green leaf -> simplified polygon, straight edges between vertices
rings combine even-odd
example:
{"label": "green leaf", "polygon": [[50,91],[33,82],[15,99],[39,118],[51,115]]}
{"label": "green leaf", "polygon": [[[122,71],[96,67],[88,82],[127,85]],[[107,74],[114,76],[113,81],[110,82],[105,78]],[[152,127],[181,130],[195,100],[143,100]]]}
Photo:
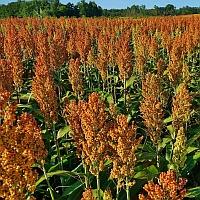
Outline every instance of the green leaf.
{"label": "green leaf", "polygon": [[134,168],[134,172],[138,172],[142,171],[144,167],[141,165],[139,165]]}
{"label": "green leaf", "polygon": [[[45,175],[47,175],[47,178],[49,178],[56,175],[57,176],[70,177],[68,176],[77,177],[83,177],[84,175],[84,173],[79,173],[63,170],[58,170],[53,172],[49,172]],[[44,174],[43,177],[42,175],[36,183],[36,186],[45,180]]]}
{"label": "green leaf", "polygon": [[130,114],[129,114],[127,118],[127,123],[129,123],[131,121],[132,117]]}
{"label": "green leaf", "polygon": [[144,144],[139,144],[138,148],[149,152],[155,153],[156,152],[156,148],[152,145],[151,144],[147,144],[143,145]]}
{"label": "green leaf", "polygon": [[140,162],[149,161],[151,161],[156,158],[156,153],[143,152],[141,153],[136,154],[138,159],[139,159]]}
{"label": "green leaf", "polygon": [[186,144],[188,145],[186,146],[189,146],[195,141],[200,138],[200,126],[197,127],[192,129],[191,129],[188,134],[194,133],[192,134],[194,134],[191,138],[187,140]]}
{"label": "green leaf", "polygon": [[71,129],[70,130],[70,126],[64,126],[66,127],[62,128],[58,131],[57,138],[57,139],[61,138],[67,134]]}
{"label": "green leaf", "polygon": [[127,88],[132,85],[135,80],[135,79],[138,77],[134,75],[130,77],[126,82],[126,88]]}
{"label": "green leaf", "polygon": [[[52,166],[48,169],[48,172],[51,172],[55,170],[55,171],[59,169],[61,162],[58,162],[58,163]],[[68,158],[74,154],[76,153],[74,152],[72,152],[62,157],[62,162],[63,164],[67,162],[68,162]],[[51,158],[51,163],[55,163],[55,158],[57,158],[57,155],[53,155]]]}
{"label": "green leaf", "polygon": [[200,186],[197,187],[189,189],[187,194],[184,196],[190,198],[200,197]]}
{"label": "green leaf", "polygon": [[136,184],[134,184],[134,186],[130,188],[131,192],[130,190],[131,194],[132,195],[130,196],[135,197],[136,194],[137,196],[138,191],[140,191],[142,187],[147,181],[148,180],[142,179],[136,179],[135,182],[136,180]]}
{"label": "green leaf", "polygon": [[[97,189],[93,189],[92,192],[94,198],[98,198],[98,190]],[[100,190],[100,194],[103,200],[103,196],[104,194],[102,190]]]}
{"label": "green leaf", "polygon": [[78,172],[82,170],[83,168],[83,164],[81,162],[76,168],[71,171],[74,172]]}
{"label": "green leaf", "polygon": [[111,160],[107,160],[104,164],[104,166],[110,165],[112,162]]}
{"label": "green leaf", "polygon": [[166,75],[168,72],[168,70],[165,70],[163,73],[163,75]]}
{"label": "green leaf", "polygon": [[170,126],[167,126],[167,128],[171,134],[174,133],[174,129],[172,125],[168,125]]}
{"label": "green leaf", "polygon": [[196,150],[198,150],[198,148],[197,147],[193,147],[189,146],[187,149],[187,154],[188,154]]}
{"label": "green leaf", "polygon": [[108,103],[112,103],[113,101],[113,96],[112,95],[108,95],[107,98]]}
{"label": "green leaf", "polygon": [[27,108],[32,109],[32,105],[30,104],[17,104],[18,108]]}
{"label": "green leaf", "polygon": [[159,173],[157,169],[154,165],[151,165],[149,166],[143,170],[135,174],[134,178],[137,179],[144,179],[151,180],[159,174],[157,173]]}
{"label": "green leaf", "polygon": [[34,99],[32,93],[27,93],[25,94],[21,94],[20,97],[21,100],[28,100],[32,99],[33,100]]}
{"label": "green leaf", "polygon": [[136,173],[134,177],[134,179],[146,179],[147,176],[145,171],[141,171],[137,173]]}
{"label": "green leaf", "polygon": [[173,121],[172,120],[171,116],[169,117],[165,119],[164,118],[164,123],[168,123]]}
{"label": "green leaf", "polygon": [[63,194],[63,196],[66,196],[71,194],[84,185],[84,182],[78,181],[76,181],[76,182],[67,188]]}
{"label": "green leaf", "polygon": [[54,170],[58,167],[60,166],[60,162],[55,165],[51,167],[50,168],[48,171],[48,172],[52,172]]}
{"label": "green leaf", "polygon": [[[82,198],[82,194],[84,191],[83,187],[82,189],[81,187],[80,189],[73,193],[69,196],[68,196],[67,200],[80,200]],[[62,200],[66,200],[66,196],[65,199]]]}
{"label": "green leaf", "polygon": [[145,171],[147,175],[147,179],[150,180],[151,180],[158,175],[159,172],[158,172],[157,168],[153,165],[150,166],[145,169]]}
{"label": "green leaf", "polygon": [[172,138],[174,139],[174,127],[172,125],[168,125],[170,126],[167,126],[167,128],[170,133]]}
{"label": "green leaf", "polygon": [[169,162],[171,162],[172,146],[171,143],[167,145],[166,148],[165,159]]}
{"label": "green leaf", "polygon": [[168,143],[173,139],[171,138],[166,138],[168,137],[164,138],[163,137],[162,141],[158,146],[159,150],[161,148],[165,148],[165,147],[167,144]]}
{"label": "green leaf", "polygon": [[53,140],[53,135],[48,133],[42,133],[42,138],[49,141]]}
{"label": "green leaf", "polygon": [[186,161],[185,164],[186,166],[182,172],[182,175],[184,178],[187,173],[188,172],[189,172],[194,168],[196,164],[200,159],[200,151],[198,151],[192,156],[188,156]]}
{"label": "green leaf", "polygon": [[194,160],[199,160],[200,158],[200,151],[198,151],[198,153],[197,151],[193,157]]}

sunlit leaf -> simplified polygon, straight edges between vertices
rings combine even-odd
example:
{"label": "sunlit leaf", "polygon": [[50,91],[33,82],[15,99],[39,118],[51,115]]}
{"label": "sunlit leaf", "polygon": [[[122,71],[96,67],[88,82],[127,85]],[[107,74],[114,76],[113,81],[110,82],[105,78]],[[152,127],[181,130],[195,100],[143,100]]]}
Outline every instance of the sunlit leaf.
{"label": "sunlit leaf", "polygon": [[64,126],[66,127],[62,128],[58,131],[57,138],[58,139],[63,137],[71,130],[70,127],[71,126]]}

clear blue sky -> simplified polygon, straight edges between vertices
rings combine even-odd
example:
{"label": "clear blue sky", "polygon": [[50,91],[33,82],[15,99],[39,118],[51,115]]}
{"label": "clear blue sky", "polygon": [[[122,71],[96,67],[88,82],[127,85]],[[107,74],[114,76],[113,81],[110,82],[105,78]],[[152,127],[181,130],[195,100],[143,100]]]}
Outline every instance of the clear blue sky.
{"label": "clear blue sky", "polygon": [[[172,4],[173,5],[177,8],[179,8],[187,5],[191,7],[200,7],[200,0],[93,0],[95,1],[97,5],[102,6],[100,7],[109,9],[114,8],[120,8],[118,9],[130,7],[133,5],[145,5],[147,9],[148,8],[153,8],[155,4],[156,5],[160,7],[164,7],[168,4]],[[74,3],[72,4],[76,4],[81,0],[70,0],[72,1],[66,0],[60,0],[61,3],[66,4],[69,2]],[[11,2],[15,2],[18,0],[0,0],[0,4],[7,4]],[[89,2],[91,0],[86,0],[86,2]]]}

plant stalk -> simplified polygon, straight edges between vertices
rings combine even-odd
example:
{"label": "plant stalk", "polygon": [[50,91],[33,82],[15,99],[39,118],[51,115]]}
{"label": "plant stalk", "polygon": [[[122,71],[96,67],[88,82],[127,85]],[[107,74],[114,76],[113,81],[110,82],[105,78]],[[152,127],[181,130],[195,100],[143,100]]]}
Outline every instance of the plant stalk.
{"label": "plant stalk", "polygon": [[116,198],[116,200],[119,200],[119,188],[117,184]]}
{"label": "plant stalk", "polygon": [[97,188],[98,200],[101,200],[101,195],[100,182],[100,178],[99,171],[96,176],[97,182]]}
{"label": "plant stalk", "polygon": [[126,78],[124,73],[124,105],[126,109]]}
{"label": "plant stalk", "polygon": [[113,93],[114,99],[114,103],[116,103],[116,88],[115,75],[115,66],[113,66],[113,82],[114,80],[113,87],[114,87],[113,91],[114,89]]}
{"label": "plant stalk", "polygon": [[130,200],[130,193],[129,180],[127,176],[126,179],[126,188],[127,200]]}
{"label": "plant stalk", "polygon": [[53,128],[52,132],[53,130],[54,141],[56,146],[56,150],[58,158],[58,162],[60,162],[60,169],[63,170],[63,165],[61,157],[60,152],[58,141],[56,137],[55,123],[54,125],[53,123]]}
{"label": "plant stalk", "polygon": [[[58,161],[60,164],[60,169],[63,170],[63,165],[62,158],[61,158],[59,146],[58,141],[56,137],[55,123],[54,125],[53,123],[53,131],[54,141],[56,146],[56,150],[58,159]],[[64,186],[64,181],[63,177],[60,177],[61,185]],[[62,191],[64,194],[64,187],[62,187]]]}
{"label": "plant stalk", "polygon": [[87,165],[83,164],[85,175],[85,187],[88,188],[89,188],[89,184],[88,173]]}
{"label": "plant stalk", "polygon": [[159,151],[158,146],[157,144],[156,151],[156,158],[158,171],[160,166],[160,162],[159,159],[160,161],[159,155]]}
{"label": "plant stalk", "polygon": [[44,164],[42,161],[42,167],[46,181],[47,181],[48,189],[50,193],[51,199],[54,200],[55,200],[53,193],[52,188],[49,181],[47,176],[45,166],[44,168]]}

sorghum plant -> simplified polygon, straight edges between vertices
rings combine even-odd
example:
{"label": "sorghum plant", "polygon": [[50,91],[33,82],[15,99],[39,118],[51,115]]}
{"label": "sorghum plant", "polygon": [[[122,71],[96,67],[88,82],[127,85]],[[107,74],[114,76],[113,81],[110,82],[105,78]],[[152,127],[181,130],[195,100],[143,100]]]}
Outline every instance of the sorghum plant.
{"label": "sorghum plant", "polygon": [[125,81],[129,78],[132,71],[132,51],[129,46],[130,40],[130,32],[127,31],[127,32],[123,34],[118,42],[118,48],[119,50],[117,54],[117,63],[119,70],[119,76],[124,85],[125,83]]}
{"label": "sorghum plant", "polygon": [[176,173],[172,170],[168,170],[168,172],[167,173],[163,172],[160,175],[158,179],[158,184],[156,184],[152,181],[148,181],[148,184],[145,184],[144,189],[148,194],[149,195],[145,196],[143,194],[139,194],[139,200],[180,200],[184,199],[185,194],[187,193],[186,188],[183,187],[187,184],[187,180],[188,179],[184,178],[179,177],[177,180]]}
{"label": "sorghum plant", "polygon": [[12,68],[12,72],[14,84],[18,93],[21,88],[23,83],[22,78],[23,73],[24,71],[22,63],[22,54],[20,45],[18,37],[18,31],[16,27],[11,23],[10,24],[8,28],[7,26],[7,31],[6,33],[4,45],[4,49],[7,59],[10,64]]}
{"label": "sorghum plant", "polygon": [[170,60],[170,61],[167,68],[168,72],[168,74],[170,82],[174,88],[175,90],[176,86],[180,83],[181,74],[182,70],[182,66],[180,60]]}
{"label": "sorghum plant", "polygon": [[172,115],[171,113],[172,120],[172,124],[176,132],[181,127],[185,127],[185,126],[190,119],[191,113],[192,115],[191,107],[192,103],[191,105],[192,96],[189,93],[189,92],[185,83],[182,83],[180,86],[178,93],[173,97],[172,102]]}
{"label": "sorghum plant", "polygon": [[135,183],[133,182],[135,181],[131,180],[131,177],[134,173],[134,168],[136,160],[135,151],[137,150],[138,146],[142,139],[142,137],[141,137],[137,139],[136,136],[137,127],[134,123],[133,121],[131,125],[130,126],[127,122],[127,117],[124,115],[120,116],[118,115],[114,124],[114,126],[109,132],[109,138],[110,136],[109,142],[110,150],[112,154],[111,156],[108,156],[111,161],[112,159],[113,165],[110,174],[110,178],[112,179],[116,178],[118,182],[117,187],[117,194],[124,181],[126,182],[126,185],[127,199],[130,199],[130,193],[129,188]]}
{"label": "sorghum plant", "polygon": [[101,75],[103,81],[105,82],[108,74],[107,75],[108,65],[108,49],[107,44],[109,40],[108,35],[106,34],[101,33],[99,34],[98,45],[98,49],[99,53],[98,55],[96,64],[100,75]]}
{"label": "sorghum plant", "polygon": [[67,46],[66,41],[66,34],[64,34],[61,28],[56,27],[56,30],[52,33],[54,33],[53,37],[51,39],[49,47],[50,63],[51,69],[56,72],[58,72],[61,68],[64,63],[65,62],[69,59],[68,58],[66,47]]}
{"label": "sorghum plant", "polygon": [[76,96],[79,100],[83,94],[83,90],[82,75],[80,69],[81,71],[80,66],[80,60],[77,58],[76,60],[72,59],[70,60],[69,67],[69,74],[68,72],[69,82],[71,83],[74,96]]}
{"label": "sorghum plant", "polygon": [[103,200],[115,200],[112,198],[112,194],[110,188],[108,188],[104,191]]}
{"label": "sorghum plant", "polygon": [[104,167],[103,163],[106,157],[107,151],[107,133],[109,127],[107,123],[107,114],[105,111],[106,106],[97,93],[92,93],[89,97],[88,102],[80,101],[77,106],[75,102],[76,101],[72,101],[68,104],[66,104],[65,115],[68,120],[73,132],[72,136],[75,140],[77,147],[77,152],[79,157],[81,151],[81,156],[83,163],[84,163],[90,166],[90,172],[95,175],[101,171],[102,171]]}
{"label": "sorghum plant", "polygon": [[3,120],[3,115],[4,117],[6,110],[8,100],[9,102],[10,97],[10,93],[8,92],[1,92],[0,95],[0,123],[1,125],[1,120]]}
{"label": "sorghum plant", "polygon": [[4,114],[3,118],[3,122],[0,127],[0,155],[1,153],[0,162],[0,197],[6,200],[13,200],[15,199],[24,200],[33,193],[36,187],[36,182],[38,178],[38,174],[37,171],[32,169],[32,165],[41,162],[41,160],[44,160],[47,154],[44,148],[44,143],[43,143],[41,130],[34,119],[32,115],[25,113],[18,117],[17,118],[15,113],[17,107],[16,103],[7,106],[7,110]]}
{"label": "sorghum plant", "polygon": [[13,87],[13,81],[12,68],[8,61],[5,59],[0,59],[0,93],[8,91],[6,92],[12,93],[14,88]]}
{"label": "sorghum plant", "polygon": [[[75,140],[75,143],[77,147],[77,154],[82,160],[83,164],[90,166],[89,171],[96,176],[97,180],[97,184],[98,198],[100,200],[100,179],[99,174],[104,168],[104,161],[106,161],[108,148],[108,143],[107,145],[108,137],[108,132],[110,128],[110,123],[106,121],[108,115],[105,111],[106,106],[104,102],[100,98],[100,96],[96,93],[92,93],[89,97],[88,102],[83,101],[79,101],[77,106],[76,101],[67,102],[64,110],[65,116],[69,122],[71,128],[73,132],[72,136]],[[88,187],[88,183],[86,181],[86,187]]]}
{"label": "sorghum plant", "polygon": [[163,106],[159,99],[161,92],[161,84],[160,79],[153,74],[148,73],[145,77],[146,79],[142,81],[142,95],[144,98],[140,106],[140,111],[142,114],[143,122],[146,128],[145,127],[146,134],[150,136],[150,139],[155,147],[156,147],[157,155],[157,167],[159,167],[159,152],[158,145],[161,140],[161,136],[164,125],[164,115]]}
{"label": "sorghum plant", "polygon": [[80,199],[83,200],[97,200],[97,198],[93,197],[92,188],[87,188],[83,193],[82,195],[84,196]]}
{"label": "sorghum plant", "polygon": [[123,34],[118,42],[118,48],[119,50],[117,54],[117,63],[119,70],[119,77],[123,83],[124,87],[124,105],[126,105],[126,80],[131,77],[130,76],[132,71],[132,49],[131,51],[129,46],[130,38],[130,33],[128,30],[127,32]]}
{"label": "sorghum plant", "polygon": [[48,47],[46,35],[45,33],[40,33],[38,37],[38,54],[35,66],[35,77],[33,78],[32,87],[32,92],[36,101],[37,101],[40,107],[40,111],[43,116],[48,127],[53,128],[53,127],[57,121],[58,117],[58,110],[57,106],[58,98],[56,92],[55,93],[54,81],[52,77],[52,73],[50,70],[49,60],[48,55]]}
{"label": "sorghum plant", "polygon": [[187,156],[186,158],[187,148],[186,143],[187,139],[184,132],[184,128],[182,127],[180,127],[177,134],[175,142],[173,145],[173,151],[172,162],[173,170],[179,175],[182,168],[183,170],[185,166],[185,162],[187,158]]}
{"label": "sorghum plant", "polygon": [[165,70],[165,63],[163,58],[159,58],[157,62],[157,74],[161,77],[162,77]]}
{"label": "sorghum plant", "polygon": [[152,74],[148,73],[145,77],[145,80],[142,81],[142,95],[144,98],[142,102],[141,103],[140,110],[142,114],[142,117],[144,121],[144,124],[146,128],[146,132],[150,137],[151,141],[152,141],[154,146],[157,146],[161,138],[162,131],[164,124],[164,119],[163,121],[164,114],[162,106],[162,104],[159,99],[159,98],[161,91],[161,83],[159,78]]}

